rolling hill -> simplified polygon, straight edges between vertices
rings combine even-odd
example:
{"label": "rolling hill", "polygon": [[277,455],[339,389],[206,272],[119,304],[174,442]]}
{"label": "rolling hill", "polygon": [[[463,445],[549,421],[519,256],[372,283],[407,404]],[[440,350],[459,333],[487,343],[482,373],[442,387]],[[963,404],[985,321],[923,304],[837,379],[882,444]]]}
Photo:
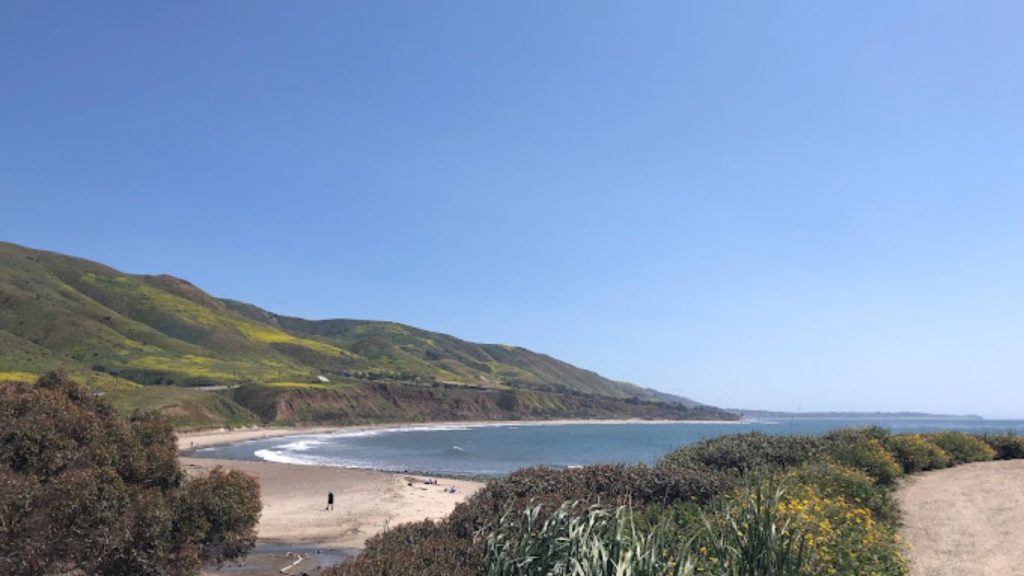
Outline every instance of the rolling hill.
{"label": "rolling hill", "polygon": [[185,427],[258,423],[341,423],[406,420],[589,417],[625,417],[690,419],[729,418],[725,412],[684,399],[604,377],[540,353],[513,346],[475,343],[397,323],[346,319],[313,321],[283,316],[237,301],[217,299],[184,280],[164,275],[132,275],[86,260],[0,242],[0,379],[26,379],[59,366],[105,395],[121,409],[160,409]]}

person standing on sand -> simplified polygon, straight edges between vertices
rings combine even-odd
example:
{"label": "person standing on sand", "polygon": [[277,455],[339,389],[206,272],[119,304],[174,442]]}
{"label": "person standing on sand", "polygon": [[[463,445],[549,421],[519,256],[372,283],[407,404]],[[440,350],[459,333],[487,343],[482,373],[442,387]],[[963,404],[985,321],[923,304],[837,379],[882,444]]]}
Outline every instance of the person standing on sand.
{"label": "person standing on sand", "polygon": [[326,510],[333,511],[334,507],[334,496],[333,492],[329,492],[327,498],[327,506]]}

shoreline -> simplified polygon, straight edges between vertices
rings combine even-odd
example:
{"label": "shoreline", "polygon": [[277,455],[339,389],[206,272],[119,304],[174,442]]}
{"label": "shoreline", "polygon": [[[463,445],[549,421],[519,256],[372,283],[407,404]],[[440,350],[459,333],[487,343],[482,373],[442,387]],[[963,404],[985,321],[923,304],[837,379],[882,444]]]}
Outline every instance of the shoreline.
{"label": "shoreline", "polygon": [[647,425],[670,424],[698,425],[709,424],[748,424],[755,421],[750,419],[730,420],[654,420],[632,419],[559,419],[553,420],[452,421],[412,422],[330,426],[288,427],[256,427],[232,429],[223,428],[210,430],[182,432],[177,433],[179,454],[200,448],[245,442],[251,440],[309,434],[324,434],[340,432],[353,432],[399,430],[414,428],[423,429],[457,427],[476,428],[518,426],[618,425],[627,424],[642,424]]}
{"label": "shoreline", "polygon": [[[258,544],[315,546],[329,548],[361,549],[367,539],[381,532],[386,526],[446,517],[456,506],[485,485],[481,482],[463,479],[444,479],[435,484],[426,484],[427,476],[325,466],[285,464],[269,462],[181,457],[181,464],[187,475],[198,475],[217,467],[245,472],[259,480],[263,509],[258,527]],[[326,510],[326,497],[329,491],[335,495],[334,511]],[[456,488],[454,493],[445,492],[452,487]]]}
{"label": "shoreline", "polygon": [[[390,423],[364,425],[220,429],[177,433],[177,444],[181,466],[188,475],[202,474],[218,466],[247,473],[259,479],[263,509],[258,526],[257,547],[265,549],[300,549],[318,551],[311,557],[307,552],[306,559],[318,565],[332,554],[344,556],[362,549],[366,541],[390,526],[411,522],[444,519],[458,505],[486,485],[480,478],[431,475],[414,472],[402,472],[319,465],[278,463],[261,460],[220,459],[197,457],[192,452],[203,448],[263,439],[303,435],[371,431],[461,427],[472,428],[519,426],[548,426],[642,424],[737,424],[751,421],[692,421],[620,419],[578,420],[553,420],[459,421]],[[250,575],[275,574],[285,563],[286,556],[279,553],[254,552],[237,568]],[[335,511],[325,510],[327,492],[335,494]],[[330,553],[320,559],[320,550]],[[204,569],[203,575],[218,573]],[[428,478],[438,482],[427,485]],[[446,492],[453,486],[455,493]]]}

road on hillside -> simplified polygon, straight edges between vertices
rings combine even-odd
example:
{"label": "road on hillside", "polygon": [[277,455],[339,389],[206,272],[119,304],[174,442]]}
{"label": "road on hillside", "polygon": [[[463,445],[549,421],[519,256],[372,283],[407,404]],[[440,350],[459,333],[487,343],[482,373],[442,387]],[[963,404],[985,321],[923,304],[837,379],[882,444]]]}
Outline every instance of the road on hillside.
{"label": "road on hillside", "polygon": [[919,474],[904,480],[896,493],[904,518],[901,536],[911,545],[908,554],[912,564],[911,576],[944,576],[987,575],[1024,576],[1024,459],[977,463]]}

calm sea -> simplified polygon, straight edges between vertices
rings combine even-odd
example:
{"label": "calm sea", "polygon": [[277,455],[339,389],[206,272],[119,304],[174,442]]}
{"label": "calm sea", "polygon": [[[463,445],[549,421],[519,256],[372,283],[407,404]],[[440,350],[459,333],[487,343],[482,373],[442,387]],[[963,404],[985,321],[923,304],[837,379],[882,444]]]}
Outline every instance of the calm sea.
{"label": "calm sea", "polygon": [[658,423],[450,426],[430,426],[312,434],[258,440],[197,450],[192,454],[197,457],[261,460],[284,463],[362,468],[444,475],[500,475],[523,467],[541,465],[560,467],[605,463],[653,463],[670,450],[703,439],[728,434],[755,431],[778,435],[795,434],[818,435],[837,428],[879,425],[898,433],[958,430],[974,433],[1024,433],[1024,421],[875,417],[869,418],[765,420],[736,423]]}

